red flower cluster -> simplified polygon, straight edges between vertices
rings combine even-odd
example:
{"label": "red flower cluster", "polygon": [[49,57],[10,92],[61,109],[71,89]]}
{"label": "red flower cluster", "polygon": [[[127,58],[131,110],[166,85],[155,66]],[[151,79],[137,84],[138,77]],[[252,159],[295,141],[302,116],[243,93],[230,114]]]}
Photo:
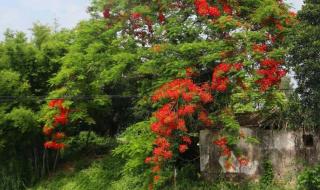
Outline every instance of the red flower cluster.
{"label": "red flower cluster", "polygon": [[213,101],[213,97],[211,95],[208,91],[208,86],[204,85],[203,86],[199,86],[193,83],[194,82],[190,79],[177,79],[173,81],[165,84],[157,90],[155,92],[151,99],[152,99],[153,103],[164,99],[168,99],[172,101],[176,101],[180,98],[187,102],[191,102],[195,97],[199,97],[201,102],[206,104],[206,103]]}
{"label": "red flower cluster", "polygon": [[277,29],[280,31],[282,31],[284,28],[282,24],[281,24],[279,20],[276,20],[275,24]]}
{"label": "red flower cluster", "polygon": [[54,122],[53,126],[64,125],[66,125],[68,122],[68,114],[69,110],[67,109],[62,105],[64,101],[63,99],[54,99],[56,100],[51,100],[48,105],[50,109],[51,108],[58,108],[59,112],[59,115],[54,116]]}
{"label": "red flower cluster", "polygon": [[154,182],[156,182],[159,180],[160,176],[158,175],[161,169],[161,162],[172,158],[173,156],[173,154],[170,148],[171,145],[166,138],[162,137],[158,137],[155,141],[154,143],[156,147],[154,148],[152,157],[148,157],[145,159],[145,163],[148,164],[152,164],[153,166],[151,170],[155,174],[154,178]]}
{"label": "red flower cluster", "polygon": [[198,115],[198,120],[201,121],[204,125],[208,127],[213,125],[213,124],[212,120],[208,117],[208,115],[205,111],[201,111]]}
{"label": "red flower cluster", "polygon": [[160,11],[158,14],[158,19],[161,24],[163,24],[165,21],[165,14],[164,16],[163,12]]}
{"label": "red flower cluster", "polygon": [[105,18],[107,18],[105,19],[110,18],[110,9],[109,8],[105,8],[103,12],[104,19]]}
{"label": "red flower cluster", "polygon": [[[195,0],[194,2],[196,9],[197,13],[201,16],[205,16],[218,17],[222,14],[217,6],[209,6],[207,0]],[[225,2],[227,1],[219,0],[219,3],[223,5],[222,6],[223,13],[230,15],[233,13],[232,7]]]}
{"label": "red flower cluster", "polygon": [[181,138],[182,142],[186,143],[186,144],[190,145],[192,142],[191,138],[187,136],[182,136]]}
{"label": "red flower cluster", "polygon": [[162,158],[168,160],[166,159],[171,159],[173,155],[171,150],[170,149],[171,144],[167,141],[167,139],[163,137],[160,137],[156,139],[154,143],[155,144],[157,148],[156,147],[153,151],[153,154],[157,159],[158,160]]}
{"label": "red flower cluster", "polygon": [[221,14],[219,9],[217,8],[219,7],[212,6],[208,8],[208,12],[209,16],[215,17],[219,17]]}
{"label": "red flower cluster", "polygon": [[214,71],[213,71],[211,88],[220,92],[225,92],[227,89],[230,82],[229,78],[225,75],[227,74],[233,69],[237,71],[239,71],[242,69],[243,65],[242,63],[230,64],[224,63],[220,63],[219,65],[215,67]]}
{"label": "red flower cluster", "polygon": [[223,9],[224,13],[229,14],[227,15],[231,15],[233,11],[231,6],[227,4],[223,4]]}
{"label": "red flower cluster", "polygon": [[221,14],[219,9],[217,8],[219,7],[213,6],[209,6],[209,5],[206,0],[195,0],[194,3],[197,10],[197,12],[200,16],[204,16],[219,17]]}
{"label": "red flower cluster", "polygon": [[231,155],[231,151],[227,144],[228,142],[226,137],[223,137],[213,142],[216,145],[220,148],[222,149],[222,155],[228,157],[232,156]]}
{"label": "red flower cluster", "polygon": [[59,140],[65,138],[65,133],[62,132],[58,132],[54,135],[54,139]]}
{"label": "red flower cluster", "polygon": [[131,19],[136,20],[141,18],[141,14],[136,12],[135,12],[131,14]]}
{"label": "red flower cluster", "polygon": [[181,116],[193,115],[195,113],[197,106],[194,104],[189,104],[191,105],[186,105],[179,108],[178,111],[178,115]]}
{"label": "red flower cluster", "polygon": [[58,143],[54,141],[48,141],[44,143],[44,147],[47,149],[51,149],[56,150],[62,149],[66,146],[62,143]]}
{"label": "red flower cluster", "polygon": [[152,102],[160,102],[164,100],[169,101],[154,113],[154,117],[158,120],[151,125],[151,129],[153,133],[157,134],[157,139],[156,139],[152,157],[146,158],[145,163],[152,164],[153,166],[152,171],[155,176],[159,176],[158,173],[160,170],[161,163],[173,157],[173,150],[172,150],[170,140],[174,139],[173,136],[178,136],[179,142],[178,152],[184,153],[188,150],[188,146],[192,143],[191,138],[185,135],[188,131],[185,119],[198,113],[198,119],[202,122],[204,126],[211,126],[212,123],[204,109],[201,105],[206,104],[213,101],[213,98],[210,92],[210,85],[205,83],[200,86],[196,84],[190,79],[177,79],[167,83],[157,89],[152,97]]}
{"label": "red flower cluster", "polygon": [[287,72],[286,70],[282,69],[281,70],[280,64],[281,66],[281,61],[279,61],[272,59],[266,59],[260,62],[261,68],[256,72],[260,75],[264,77],[256,81],[257,84],[260,85],[260,90],[263,92],[267,90],[271,87],[277,84],[281,81],[281,78],[285,76]]}
{"label": "red flower cluster", "polygon": [[54,99],[49,102],[48,107],[52,109],[56,109],[58,110],[58,114],[54,116],[54,120],[52,124],[52,127],[46,126],[43,127],[43,133],[47,136],[52,136],[50,137],[54,140],[50,141],[48,141],[44,143],[44,147],[47,149],[53,149],[55,150],[62,149],[66,146],[62,143],[58,143],[57,141],[61,141],[64,137],[65,139],[65,134],[61,132],[52,133],[60,125],[62,126],[67,124],[68,123],[68,119],[69,109],[63,106],[64,100],[62,99]]}
{"label": "red flower cluster", "polygon": [[281,32],[284,28],[282,24],[281,20],[278,19],[273,17],[269,17],[265,19],[262,23],[262,25],[271,25],[275,26],[275,28],[279,30]]}
{"label": "red flower cluster", "polygon": [[238,157],[237,159],[239,163],[240,167],[243,166],[247,166],[249,162],[250,161],[246,158],[242,156]]}
{"label": "red flower cluster", "polygon": [[266,52],[268,48],[266,44],[254,44],[253,47],[253,51],[260,53],[265,53]]}
{"label": "red flower cluster", "polygon": [[179,152],[182,153],[186,152],[186,151],[188,148],[188,146],[184,144],[180,144],[182,145],[179,145]]}

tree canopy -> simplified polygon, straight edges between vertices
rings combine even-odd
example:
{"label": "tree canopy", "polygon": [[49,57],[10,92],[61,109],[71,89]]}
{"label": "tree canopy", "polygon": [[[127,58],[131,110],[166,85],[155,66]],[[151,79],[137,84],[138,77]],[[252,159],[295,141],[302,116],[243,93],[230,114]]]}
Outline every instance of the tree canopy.
{"label": "tree canopy", "polygon": [[300,21],[295,30],[292,41],[292,47],[290,55],[290,63],[292,64],[294,72],[296,73],[296,78],[298,82],[298,87],[297,92],[301,95],[302,103],[304,109],[308,116],[307,117],[311,116],[311,120],[315,123],[312,125],[320,125],[319,115],[318,111],[320,110],[320,90],[319,81],[320,79],[318,75],[320,71],[319,53],[320,47],[320,42],[319,44],[320,36],[319,34],[320,24],[319,16],[320,12],[320,2],[316,1],[307,0],[302,8],[302,10],[298,12],[298,18]]}

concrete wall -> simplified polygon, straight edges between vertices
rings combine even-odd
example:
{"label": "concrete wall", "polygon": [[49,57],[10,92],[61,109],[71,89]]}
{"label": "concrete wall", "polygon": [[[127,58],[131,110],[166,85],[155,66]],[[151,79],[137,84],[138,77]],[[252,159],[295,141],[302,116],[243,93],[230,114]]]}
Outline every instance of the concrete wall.
{"label": "concrete wall", "polygon": [[249,165],[240,167],[240,166],[236,158],[232,152],[232,158],[233,164],[237,167],[227,170],[224,166],[224,160],[227,159],[219,154],[219,150],[213,143],[214,136],[212,132],[208,130],[202,130],[200,133],[200,169],[203,176],[207,180],[212,181],[219,176],[224,175],[240,176],[253,179],[259,179],[263,172],[262,164],[265,160],[269,160],[272,164],[275,177],[278,180],[291,181],[295,181],[296,174],[307,164],[310,165],[317,163],[320,159],[320,146],[319,133],[304,133],[300,131],[270,130],[254,129],[242,127],[241,130],[246,136],[254,137],[261,142],[258,144],[249,144],[242,140],[238,145],[238,147],[241,151],[249,160]]}

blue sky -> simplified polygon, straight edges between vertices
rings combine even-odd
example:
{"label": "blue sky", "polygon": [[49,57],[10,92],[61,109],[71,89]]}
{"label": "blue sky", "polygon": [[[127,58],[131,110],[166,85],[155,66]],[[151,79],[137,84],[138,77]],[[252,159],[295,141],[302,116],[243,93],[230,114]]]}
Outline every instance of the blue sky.
{"label": "blue sky", "polygon": [[70,28],[76,25],[79,20],[85,19],[90,17],[86,12],[87,7],[91,2],[88,0],[0,0],[0,39],[3,39],[3,32],[8,28],[21,31],[28,32],[31,27],[33,23],[38,21],[42,23],[51,25],[54,23],[54,19],[56,19],[61,27],[65,27]]}
{"label": "blue sky", "polygon": [[[56,19],[61,27],[71,28],[77,24],[77,22],[83,19],[89,18],[89,16],[86,12],[86,7],[90,4],[90,0],[0,0],[0,40],[3,39],[3,35],[4,31],[8,28],[15,30],[23,31],[29,33],[33,23],[38,21],[42,23],[51,25],[54,23],[54,19]],[[294,9],[299,10],[302,4],[303,0],[286,0],[293,5]]]}

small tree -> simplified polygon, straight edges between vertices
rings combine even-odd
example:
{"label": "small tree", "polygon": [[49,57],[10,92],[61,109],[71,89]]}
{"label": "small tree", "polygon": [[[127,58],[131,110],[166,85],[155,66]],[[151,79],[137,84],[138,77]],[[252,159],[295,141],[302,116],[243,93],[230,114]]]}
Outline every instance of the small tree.
{"label": "small tree", "polygon": [[315,124],[318,125],[320,124],[319,112],[320,108],[320,78],[318,74],[320,71],[320,57],[319,53],[320,45],[320,37],[319,33],[320,27],[320,1],[306,0],[304,5],[301,10],[298,14],[298,18],[300,21],[295,30],[293,38],[293,46],[290,53],[290,63],[292,64],[294,72],[296,73],[296,78],[298,82],[298,87],[297,91],[301,96],[302,104],[305,110],[305,113],[310,113],[312,119]]}

